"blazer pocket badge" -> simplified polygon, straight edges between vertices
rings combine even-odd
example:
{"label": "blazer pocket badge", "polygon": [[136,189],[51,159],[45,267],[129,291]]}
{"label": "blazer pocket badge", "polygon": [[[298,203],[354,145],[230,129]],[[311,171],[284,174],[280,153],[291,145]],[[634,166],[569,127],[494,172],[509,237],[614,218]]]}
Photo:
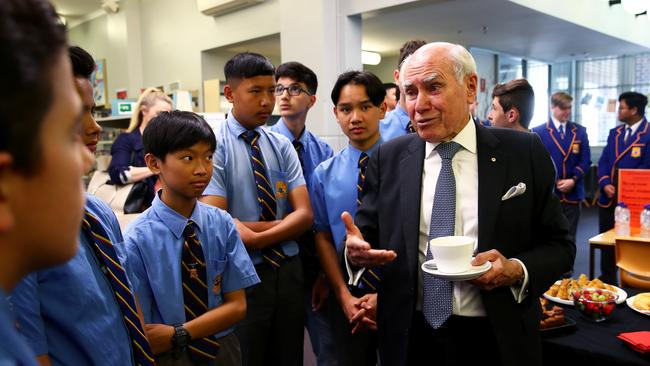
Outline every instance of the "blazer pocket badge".
{"label": "blazer pocket badge", "polygon": [[510,188],[501,198],[502,202],[518,196],[524,194],[526,190],[526,184],[522,182],[521,182],[516,185]]}

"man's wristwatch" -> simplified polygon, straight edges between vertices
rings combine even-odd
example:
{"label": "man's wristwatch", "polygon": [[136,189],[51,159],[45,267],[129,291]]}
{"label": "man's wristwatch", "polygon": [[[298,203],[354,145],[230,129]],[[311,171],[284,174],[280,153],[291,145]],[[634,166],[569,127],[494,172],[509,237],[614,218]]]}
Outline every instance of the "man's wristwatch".
{"label": "man's wristwatch", "polygon": [[175,349],[185,349],[189,344],[191,340],[191,335],[183,325],[179,324],[174,326],[174,334],[171,341]]}

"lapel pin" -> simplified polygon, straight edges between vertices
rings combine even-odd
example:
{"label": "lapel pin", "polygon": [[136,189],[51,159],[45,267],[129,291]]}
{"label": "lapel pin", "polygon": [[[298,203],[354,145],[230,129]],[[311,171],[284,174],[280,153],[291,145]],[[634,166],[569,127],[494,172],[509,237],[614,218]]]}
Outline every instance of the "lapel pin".
{"label": "lapel pin", "polygon": [[492,162],[496,162],[496,158],[494,157],[492,157],[491,160]]}

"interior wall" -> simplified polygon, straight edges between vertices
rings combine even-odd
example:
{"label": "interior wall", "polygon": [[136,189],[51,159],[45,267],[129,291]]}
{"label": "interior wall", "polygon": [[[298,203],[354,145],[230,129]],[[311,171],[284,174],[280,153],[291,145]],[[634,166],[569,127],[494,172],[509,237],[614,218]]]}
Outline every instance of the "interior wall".
{"label": "interior wall", "polygon": [[398,54],[393,56],[382,57],[381,62],[377,65],[364,65],[364,70],[369,71],[373,73],[379,77],[382,82],[386,83],[390,82],[394,82],[393,72],[397,65],[399,58]]}
{"label": "interior wall", "polygon": [[[202,51],[261,37],[279,33],[280,29],[280,21],[279,0],[267,0],[263,3],[218,17],[205,16],[198,10],[196,0],[122,0],[123,6],[120,11],[129,11],[129,3],[139,3],[139,22],[142,31],[140,39],[142,87],[166,84],[173,81],[181,81],[182,89],[193,90],[202,90]],[[128,76],[129,72],[127,61],[130,55],[126,44],[120,43],[112,45],[111,33],[118,34],[117,30],[111,30],[109,17],[121,15],[117,13],[96,18],[70,29],[69,34],[70,42],[89,50],[95,58],[104,58],[107,62],[107,84],[109,97],[114,97],[116,88],[128,88],[129,84]]]}

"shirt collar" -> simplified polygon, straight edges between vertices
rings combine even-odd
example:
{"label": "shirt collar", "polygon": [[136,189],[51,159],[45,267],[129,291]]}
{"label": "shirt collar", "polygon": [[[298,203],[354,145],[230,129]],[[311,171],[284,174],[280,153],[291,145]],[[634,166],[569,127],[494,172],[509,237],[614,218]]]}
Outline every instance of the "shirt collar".
{"label": "shirt collar", "polygon": [[[242,125],[234,116],[231,109],[229,113],[226,121],[232,133],[237,137],[238,137],[243,133],[247,131],[248,130],[244,127]],[[253,129],[259,133],[261,133],[262,127],[260,126]]]}
{"label": "shirt collar", "polygon": [[567,127],[568,121],[563,123],[558,120],[552,116],[551,115],[551,119],[554,126],[557,131],[559,131],[559,129],[560,125],[564,126],[565,133],[566,133],[566,129]]}
{"label": "shirt collar", "polygon": [[[295,139],[292,132],[289,129],[286,125],[284,120],[285,119],[281,118],[276,123],[277,127],[276,127],[275,131],[283,135],[293,142]],[[307,137],[307,133],[306,126],[303,130],[303,131],[298,140],[299,141],[305,145]]]}
{"label": "shirt collar", "polygon": [[628,127],[632,129],[631,134],[634,134],[641,124],[641,123],[644,119],[645,118],[641,118],[640,120],[631,125],[627,126],[626,125],[626,130]]}
{"label": "shirt collar", "polygon": [[408,124],[408,123],[410,120],[408,114],[401,106],[399,102],[398,103],[394,110],[397,115],[399,116],[406,117],[399,120],[403,122],[402,124],[405,129]]}
{"label": "shirt collar", "polygon": [[[456,142],[462,146],[466,150],[473,154],[476,154],[477,139],[476,134],[476,126],[471,117],[469,115],[467,125],[451,140]],[[425,153],[425,159],[431,157],[432,153],[435,149],[441,142],[432,143],[430,142],[426,142]]]}
{"label": "shirt collar", "polygon": [[[357,161],[362,152],[362,151],[358,149],[351,145],[347,145],[350,152],[350,156],[352,160]],[[372,155],[383,141],[381,137],[380,137],[376,143],[367,150],[365,152],[368,156],[372,156]]]}
{"label": "shirt collar", "polygon": [[199,231],[203,231],[201,226],[203,225],[199,207],[200,203],[197,201],[189,219],[181,215],[163,202],[160,198],[161,190],[155,196],[151,207],[154,212],[159,218],[177,238],[181,238],[188,221],[191,220],[195,223]]}

